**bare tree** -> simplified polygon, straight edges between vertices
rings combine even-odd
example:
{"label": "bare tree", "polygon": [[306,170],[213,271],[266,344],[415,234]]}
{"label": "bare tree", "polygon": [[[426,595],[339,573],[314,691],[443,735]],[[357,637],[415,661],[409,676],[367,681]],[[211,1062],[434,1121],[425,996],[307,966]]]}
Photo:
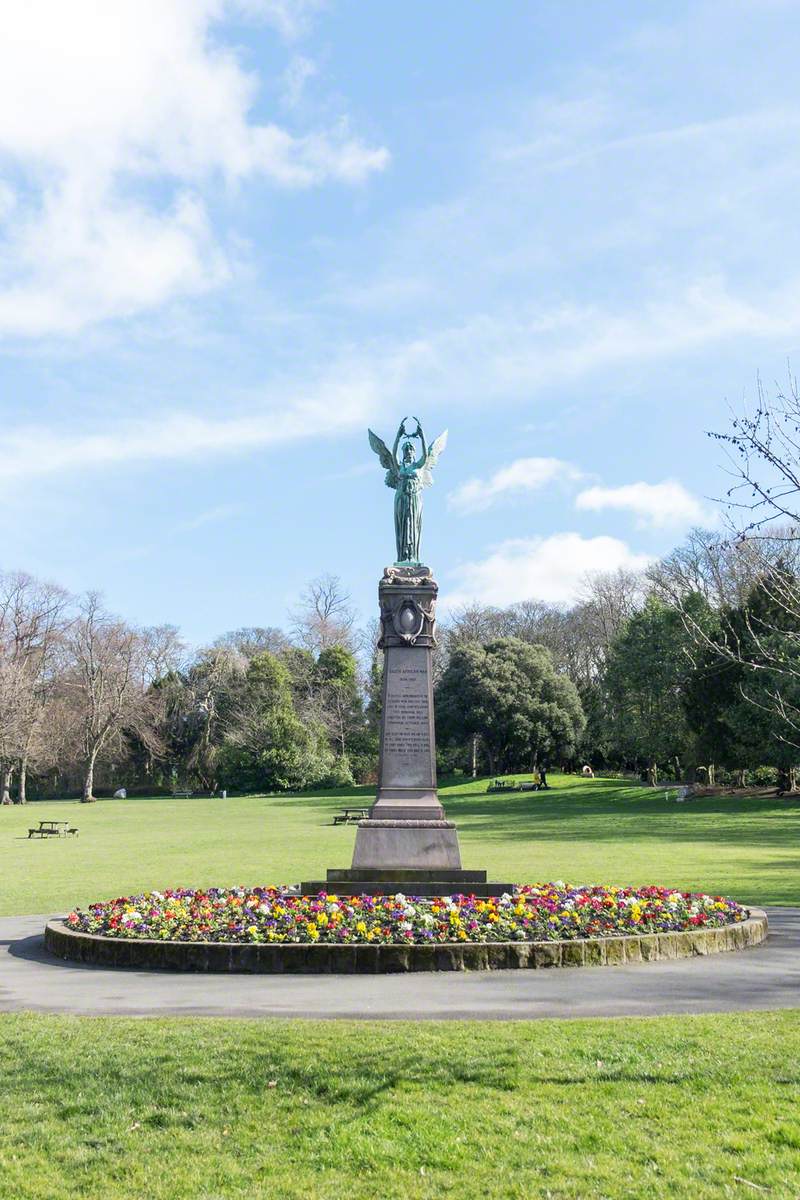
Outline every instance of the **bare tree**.
{"label": "bare tree", "polygon": [[785,535],[790,542],[796,540],[800,513],[800,393],[796,379],[790,372],[786,389],[777,385],[774,396],[770,396],[758,377],[756,404],[752,413],[745,409],[742,414],[733,416],[729,433],[710,432],[709,436],[723,443],[729,451],[729,471],[734,481],[727,491],[724,502],[730,513],[738,517],[736,524],[739,538],[758,536],[767,526],[774,526],[769,535],[775,537],[774,522],[785,522]]}
{"label": "bare tree", "polygon": [[780,562],[793,571],[800,569],[800,539],[792,539],[790,527],[780,524],[754,538],[726,534],[716,530],[694,529],[690,531],[685,542],[647,570],[647,578],[654,591],[667,603],[680,604],[688,595],[699,594],[715,609],[741,604],[756,581],[770,565]]}
{"label": "bare tree", "polygon": [[[755,408],[732,417],[730,432],[709,434],[728,450],[728,470],[733,480],[722,501],[728,513],[728,536],[693,531],[688,545],[670,555],[651,575],[655,587],[681,608],[685,624],[697,646],[719,658],[747,669],[739,688],[745,700],[778,719],[772,735],[791,745],[800,745],[800,499],[800,391],[791,373],[787,385],[770,396],[758,378]],[[716,612],[718,628],[714,631],[695,616],[690,596],[699,592]]]}
{"label": "bare tree", "polygon": [[339,645],[354,651],[354,629],[356,614],[349,595],[343,588],[338,575],[324,574],[312,580],[300,599],[300,604],[290,612],[293,636],[302,647],[316,654],[332,646]]}
{"label": "bare tree", "polygon": [[105,611],[97,594],[90,593],[82,603],[79,617],[70,628],[65,639],[70,661],[64,684],[70,698],[83,767],[83,802],[92,802],[95,769],[99,755],[121,740],[126,731],[134,734],[156,754],[160,749],[157,731],[160,700],[158,691],[149,686],[167,667],[175,651],[175,632],[169,628],[137,630]]}
{"label": "bare tree", "polygon": [[11,779],[15,770],[19,771],[18,799],[20,803],[26,803],[26,782],[28,766],[43,750],[48,732],[44,716],[54,677],[54,656],[66,626],[67,593],[55,585],[39,581],[23,572],[0,575],[0,770],[2,774],[0,797],[3,803],[9,803]]}
{"label": "bare tree", "polygon": [[263,652],[278,654],[287,649],[290,644],[286,635],[281,629],[273,627],[244,627],[219,636],[214,642],[212,649],[232,650],[250,659]]}

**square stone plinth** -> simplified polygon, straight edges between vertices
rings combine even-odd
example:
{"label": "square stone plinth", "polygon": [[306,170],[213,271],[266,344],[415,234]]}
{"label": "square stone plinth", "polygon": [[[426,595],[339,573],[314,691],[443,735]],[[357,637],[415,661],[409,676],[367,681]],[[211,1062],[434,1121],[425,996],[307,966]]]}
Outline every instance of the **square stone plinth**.
{"label": "square stone plinth", "polygon": [[368,868],[389,871],[393,868],[408,868],[458,870],[462,867],[456,827],[448,821],[380,820],[370,819],[359,823],[352,863],[353,870]]}

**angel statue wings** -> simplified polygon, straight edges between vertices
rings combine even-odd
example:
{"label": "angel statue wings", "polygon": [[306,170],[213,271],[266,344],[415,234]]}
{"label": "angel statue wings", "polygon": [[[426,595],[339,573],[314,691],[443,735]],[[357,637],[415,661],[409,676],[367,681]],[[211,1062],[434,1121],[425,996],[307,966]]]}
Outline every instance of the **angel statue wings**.
{"label": "angel statue wings", "polygon": [[[368,431],[370,445],[386,471],[385,484],[396,491],[394,507],[397,564],[418,564],[420,560],[420,548],[422,521],[422,489],[433,484],[432,469],[445,448],[448,434],[444,432],[428,447],[419,419],[406,417],[401,422],[391,451],[373,431]],[[416,421],[416,428],[413,433],[406,432],[406,421]],[[416,456],[414,438],[420,442],[420,454]],[[397,456],[403,438],[402,452]]]}

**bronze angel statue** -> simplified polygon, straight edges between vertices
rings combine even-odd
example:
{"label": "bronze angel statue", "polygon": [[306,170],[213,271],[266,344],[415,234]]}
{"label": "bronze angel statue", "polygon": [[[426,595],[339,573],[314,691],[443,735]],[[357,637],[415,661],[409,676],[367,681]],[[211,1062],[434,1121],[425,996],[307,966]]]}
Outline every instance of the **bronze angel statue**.
{"label": "bronze angel statue", "polygon": [[[444,432],[428,447],[419,419],[406,417],[401,422],[391,451],[373,431],[368,430],[369,442],[386,471],[385,484],[396,491],[394,506],[397,564],[418,564],[420,560],[420,548],[422,521],[422,489],[433,484],[432,470],[446,446],[448,431]],[[412,433],[406,432],[405,425],[408,420],[416,421],[416,430]],[[420,454],[417,458],[413,438],[420,442]],[[400,457],[397,450],[405,437]]]}

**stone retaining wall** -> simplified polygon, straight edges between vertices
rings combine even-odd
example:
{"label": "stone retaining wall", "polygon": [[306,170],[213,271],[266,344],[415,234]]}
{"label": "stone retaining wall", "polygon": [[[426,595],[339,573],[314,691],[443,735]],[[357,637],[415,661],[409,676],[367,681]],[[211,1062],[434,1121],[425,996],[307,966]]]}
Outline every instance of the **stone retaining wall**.
{"label": "stone retaining wall", "polygon": [[45,928],[45,945],[55,956],[72,961],[114,967],[129,967],[175,971],[270,974],[393,973],[619,965],[682,958],[743,949],[761,943],[769,934],[766,912],[751,907],[747,921],[719,929],[702,929],[677,933],[604,937],[558,942],[496,943],[492,944],[456,943],[433,945],[377,945],[184,943],[144,939],[118,939],[72,931],[61,921],[51,921]]}

